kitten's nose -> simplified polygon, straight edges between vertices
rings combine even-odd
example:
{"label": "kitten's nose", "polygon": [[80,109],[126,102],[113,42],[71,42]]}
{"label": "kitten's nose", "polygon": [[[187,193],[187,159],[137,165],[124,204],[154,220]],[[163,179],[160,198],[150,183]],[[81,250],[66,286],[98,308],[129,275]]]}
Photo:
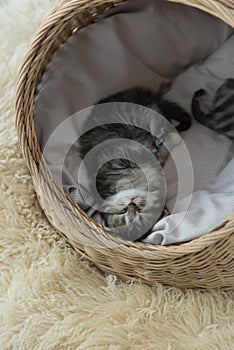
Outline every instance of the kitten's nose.
{"label": "kitten's nose", "polygon": [[138,197],[134,196],[132,196],[129,198],[131,201],[132,203],[133,201],[134,200]]}

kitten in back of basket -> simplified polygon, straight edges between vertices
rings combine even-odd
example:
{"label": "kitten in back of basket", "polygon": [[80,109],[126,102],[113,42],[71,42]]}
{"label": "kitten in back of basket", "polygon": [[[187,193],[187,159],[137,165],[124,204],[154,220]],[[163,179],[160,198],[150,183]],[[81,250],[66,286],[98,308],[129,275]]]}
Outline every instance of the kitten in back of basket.
{"label": "kitten in back of basket", "polygon": [[[172,132],[162,125],[157,124],[157,137],[148,131],[131,124],[121,123],[121,117],[119,123],[108,123],[108,116],[106,116],[106,123],[91,129],[83,134],[78,141],[79,154],[83,160],[88,152],[96,146],[110,139],[122,138],[135,141],[146,147],[160,164],[156,171],[157,182],[152,172],[153,165],[149,162],[140,167],[131,160],[124,158],[114,158],[101,165],[97,173],[96,180],[97,191],[103,200],[103,204],[99,210],[103,227],[112,233],[129,240],[139,240],[148,234],[149,230],[165,213],[165,185],[161,169],[164,165],[170,153],[170,147],[179,142],[179,138]],[[234,140],[234,79],[227,79],[216,92],[212,105],[207,106],[208,101],[206,91],[201,89],[196,91],[192,99],[192,113],[194,118],[202,124]],[[157,94],[148,88],[140,87],[135,87],[111,95],[104,99],[98,101],[96,105],[113,102],[127,102],[151,108],[162,115],[167,122],[177,121],[176,131],[181,132],[188,130],[191,125],[191,116],[175,103],[164,99],[162,92]],[[139,147],[133,146],[132,153],[141,152]],[[96,116],[95,107],[89,117],[93,120]],[[149,182],[154,183],[153,190],[149,191],[150,186]],[[150,228],[148,222],[152,223]]]}

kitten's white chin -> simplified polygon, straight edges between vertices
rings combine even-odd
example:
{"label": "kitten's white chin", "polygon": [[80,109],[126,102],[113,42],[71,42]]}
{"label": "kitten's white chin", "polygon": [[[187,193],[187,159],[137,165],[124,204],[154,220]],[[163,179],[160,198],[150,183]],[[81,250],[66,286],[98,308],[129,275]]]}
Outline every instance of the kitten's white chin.
{"label": "kitten's white chin", "polygon": [[130,190],[125,190],[119,191],[116,195],[112,196],[114,197],[113,200],[120,201],[126,201],[126,204],[130,203],[133,197],[134,199],[135,197],[134,202],[141,199],[142,200],[147,198],[148,192],[144,190],[136,189],[128,189]]}
{"label": "kitten's white chin", "polygon": [[149,210],[153,208],[156,209],[163,206],[162,200],[158,195],[159,191],[149,192],[144,190],[138,189],[130,189],[128,190],[123,190],[118,192],[114,195],[105,199],[102,209],[102,211],[107,212],[116,212],[120,211],[124,208],[126,207],[132,202],[139,206],[144,207],[143,211],[147,212]]}
{"label": "kitten's white chin", "polygon": [[134,199],[134,203],[136,204],[145,203],[147,199],[148,193],[147,191],[135,189],[131,189],[129,190],[123,190],[118,192],[114,195],[110,197],[105,199],[104,206],[107,208],[114,208],[118,210],[120,210],[124,207],[128,205],[132,200],[133,197]]}

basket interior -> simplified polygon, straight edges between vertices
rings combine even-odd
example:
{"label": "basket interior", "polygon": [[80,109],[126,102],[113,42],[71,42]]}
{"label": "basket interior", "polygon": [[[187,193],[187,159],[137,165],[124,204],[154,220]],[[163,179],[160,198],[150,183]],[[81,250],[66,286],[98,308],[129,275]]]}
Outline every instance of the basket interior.
{"label": "basket interior", "polygon": [[[226,78],[232,77],[234,50],[234,30],[220,20],[196,9],[163,1],[149,0],[145,1],[137,0],[127,2],[109,11],[95,23],[73,34],[54,54],[38,86],[34,108],[35,126],[39,143],[52,172],[57,179],[61,174],[61,163],[63,167],[62,186],[76,202],[80,200],[76,175],[79,164],[76,149],[67,147],[78,138],[82,120],[82,110],[92,105],[98,100],[123,89],[139,85],[150,87],[157,92],[162,82],[173,82],[169,97],[190,112],[190,103],[193,92],[202,87],[213,93]],[[207,212],[199,216],[199,225],[196,224],[200,205],[199,197],[196,203],[195,213],[192,212],[179,236],[174,234],[160,241],[160,237],[168,226],[168,222],[164,222],[164,226],[158,226],[155,230],[159,234],[153,234],[148,242],[168,244],[188,240],[210,231],[222,221],[233,210],[230,195],[234,181],[232,177],[233,169],[229,163],[233,153],[233,148],[230,141],[196,124],[184,137],[186,144],[193,156],[193,167],[195,179],[194,191],[203,190],[203,186],[220,173],[220,169],[226,169],[228,182],[219,184],[219,195],[223,196],[226,190],[225,205],[220,213],[220,205],[213,208],[221,214],[211,222],[207,222]],[[177,189],[171,186],[168,195],[173,209]],[[170,178],[172,162],[167,163],[168,182],[174,182]],[[79,116],[67,128],[69,117],[74,116],[79,112]],[[209,203],[204,200],[204,208],[210,210]],[[195,229],[191,231],[191,223]]]}

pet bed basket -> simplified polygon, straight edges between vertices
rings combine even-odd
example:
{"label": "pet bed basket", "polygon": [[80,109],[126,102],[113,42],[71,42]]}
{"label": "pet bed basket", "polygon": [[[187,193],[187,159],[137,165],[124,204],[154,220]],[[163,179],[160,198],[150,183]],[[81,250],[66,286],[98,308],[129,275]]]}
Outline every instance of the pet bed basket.
{"label": "pet bed basket", "polygon": [[[99,225],[91,219],[58,187],[42,157],[34,128],[33,109],[35,93],[44,71],[56,50],[75,32],[97,20],[104,12],[123,2],[122,0],[60,0],[44,19],[31,45],[20,71],[18,81],[16,103],[16,124],[23,155],[31,173],[39,202],[49,221],[58,231],[65,236],[74,249],[96,265],[102,270],[115,275],[124,280],[136,279],[152,286],[156,282],[181,288],[218,288],[226,290],[232,290],[234,286],[234,263],[233,259],[234,239],[234,214],[229,217],[221,226],[212,232],[190,242],[177,245],[165,246],[156,246],[149,244],[125,241],[105,233]],[[222,0],[218,1],[210,0],[182,0],[177,2],[198,8],[220,18],[234,28],[234,4],[232,0]]]}

